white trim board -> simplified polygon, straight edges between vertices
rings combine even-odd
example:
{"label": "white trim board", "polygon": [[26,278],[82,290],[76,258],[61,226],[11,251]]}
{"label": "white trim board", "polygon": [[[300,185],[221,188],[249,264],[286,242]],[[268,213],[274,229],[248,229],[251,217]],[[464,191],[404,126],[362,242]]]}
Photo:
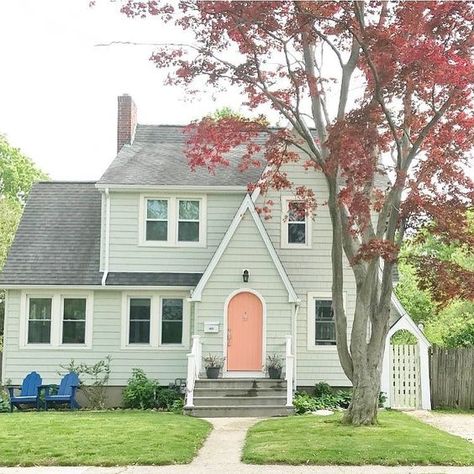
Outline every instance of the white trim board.
{"label": "white trim board", "polygon": [[230,242],[247,210],[249,211],[262,238],[282,281],[287,289],[289,302],[298,302],[298,298],[279,258],[276,252],[255,208],[255,205],[248,193],[243,200],[228,229],[212,258],[198,284],[192,293],[190,301],[201,301],[203,291],[209,279],[220,260]]}

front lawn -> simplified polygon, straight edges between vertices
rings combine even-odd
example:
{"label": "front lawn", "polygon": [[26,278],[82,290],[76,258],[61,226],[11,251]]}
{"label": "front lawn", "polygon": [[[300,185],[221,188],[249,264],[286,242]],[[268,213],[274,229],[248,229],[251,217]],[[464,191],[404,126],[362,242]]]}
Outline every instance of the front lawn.
{"label": "front lawn", "polygon": [[79,412],[32,412],[5,414],[0,414],[0,465],[6,466],[59,465],[84,465],[107,466],[136,464],[141,465],[156,465],[189,463],[193,458],[211,430],[211,425],[203,420],[170,413],[129,411],[118,411],[96,412],[81,411]]}
{"label": "front lawn", "polygon": [[266,420],[258,423],[249,430],[243,454],[243,461],[247,463],[264,464],[362,465],[366,464],[383,465],[425,465],[429,464],[448,465],[474,465],[474,445],[463,439],[439,430],[399,412],[393,411],[384,411],[379,414],[379,426],[354,428],[340,423],[341,413],[325,417],[308,415]]}

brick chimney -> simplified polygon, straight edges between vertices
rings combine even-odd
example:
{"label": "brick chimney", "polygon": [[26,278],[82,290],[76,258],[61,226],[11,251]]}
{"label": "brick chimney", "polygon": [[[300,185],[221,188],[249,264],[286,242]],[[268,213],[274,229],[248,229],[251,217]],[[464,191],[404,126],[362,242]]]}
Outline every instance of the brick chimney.
{"label": "brick chimney", "polygon": [[118,105],[117,128],[117,154],[125,144],[131,144],[134,138],[137,122],[137,111],[136,106],[131,96],[127,94],[124,94],[118,97]]}

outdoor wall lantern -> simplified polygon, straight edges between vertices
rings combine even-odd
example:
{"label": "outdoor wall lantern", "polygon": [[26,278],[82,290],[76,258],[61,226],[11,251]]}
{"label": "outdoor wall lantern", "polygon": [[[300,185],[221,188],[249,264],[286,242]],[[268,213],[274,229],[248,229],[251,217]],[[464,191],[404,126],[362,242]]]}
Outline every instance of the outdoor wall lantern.
{"label": "outdoor wall lantern", "polygon": [[243,282],[246,283],[249,281],[249,272],[246,268],[244,271],[243,269],[242,279],[243,277]]}

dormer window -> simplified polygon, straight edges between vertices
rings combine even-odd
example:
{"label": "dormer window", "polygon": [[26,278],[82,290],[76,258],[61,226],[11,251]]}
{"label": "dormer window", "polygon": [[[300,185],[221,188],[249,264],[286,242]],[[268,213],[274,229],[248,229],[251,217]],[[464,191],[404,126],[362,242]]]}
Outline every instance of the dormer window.
{"label": "dormer window", "polygon": [[142,204],[140,222],[139,245],[150,246],[206,246],[206,225],[205,218],[206,200],[205,196],[200,197],[172,196],[141,196]]}
{"label": "dormer window", "polygon": [[288,197],[282,197],[282,211],[281,234],[281,248],[311,248],[311,218],[306,214],[305,209],[304,202]]}

